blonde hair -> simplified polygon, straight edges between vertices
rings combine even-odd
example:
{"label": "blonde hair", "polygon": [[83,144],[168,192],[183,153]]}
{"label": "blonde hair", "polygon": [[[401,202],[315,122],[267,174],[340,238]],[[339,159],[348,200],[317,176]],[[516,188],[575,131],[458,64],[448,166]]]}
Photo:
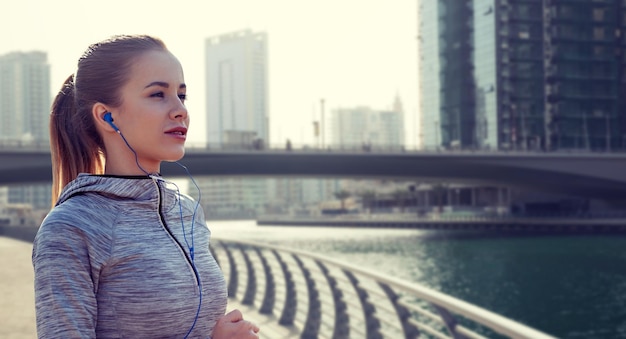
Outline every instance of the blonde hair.
{"label": "blonde hair", "polygon": [[79,59],[76,73],[65,80],[51,107],[50,122],[50,141],[53,179],[52,188],[52,205],[55,205],[63,188],[81,173],[103,174],[106,152],[103,141],[95,126],[91,112],[93,105],[98,102],[114,107],[120,107],[122,99],[120,89],[129,79],[130,70],[135,60],[145,52],[156,50],[168,50],[160,39],[144,35],[119,35],[90,46]]}

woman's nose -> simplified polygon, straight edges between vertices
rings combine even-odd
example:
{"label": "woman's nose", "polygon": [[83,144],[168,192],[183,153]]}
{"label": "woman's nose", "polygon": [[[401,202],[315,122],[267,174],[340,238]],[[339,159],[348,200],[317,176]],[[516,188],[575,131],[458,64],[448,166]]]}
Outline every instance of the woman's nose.
{"label": "woman's nose", "polygon": [[187,118],[188,114],[187,108],[185,106],[182,102],[183,101],[178,100],[177,105],[174,109],[173,109],[171,114],[174,119],[183,119],[183,120]]}

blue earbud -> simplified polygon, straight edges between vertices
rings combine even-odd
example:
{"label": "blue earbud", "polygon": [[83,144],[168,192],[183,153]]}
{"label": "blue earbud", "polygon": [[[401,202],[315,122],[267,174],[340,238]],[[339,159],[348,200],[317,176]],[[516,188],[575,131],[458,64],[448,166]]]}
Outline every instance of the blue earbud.
{"label": "blue earbud", "polygon": [[113,123],[114,119],[113,120],[111,112],[106,112],[103,118],[116,132],[120,132],[117,126]]}

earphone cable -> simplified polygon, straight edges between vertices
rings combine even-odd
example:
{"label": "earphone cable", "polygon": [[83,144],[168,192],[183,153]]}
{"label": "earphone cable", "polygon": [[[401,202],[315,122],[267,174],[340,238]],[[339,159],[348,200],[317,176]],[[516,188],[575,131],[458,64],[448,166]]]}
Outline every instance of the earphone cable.
{"label": "earphone cable", "polygon": [[[180,189],[177,184],[159,178],[159,180],[172,184],[176,189],[179,207],[183,238],[188,248],[191,261],[191,265],[198,280],[199,298],[198,306],[196,312],[192,325],[187,332],[184,337],[186,339],[190,334],[197,322],[201,308],[202,302],[202,282],[197,268],[195,264],[194,237],[195,218],[201,201],[201,190],[193,177],[190,173],[187,167],[178,162],[174,162],[183,168],[195,186],[198,192],[198,197],[193,211],[191,223],[191,246],[188,242],[185,229],[184,217],[183,213]],[[134,155],[137,166],[142,171],[148,176],[155,179],[155,176],[145,171],[138,161],[138,155],[118,128],[117,132]]]}

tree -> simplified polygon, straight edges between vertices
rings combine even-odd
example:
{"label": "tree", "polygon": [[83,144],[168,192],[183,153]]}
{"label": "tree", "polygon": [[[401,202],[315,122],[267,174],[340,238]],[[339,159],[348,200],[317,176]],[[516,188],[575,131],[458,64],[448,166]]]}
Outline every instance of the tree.
{"label": "tree", "polygon": [[335,198],[339,199],[341,202],[341,210],[344,211],[345,211],[345,202],[351,195],[351,193],[345,190],[342,190],[334,193]]}

